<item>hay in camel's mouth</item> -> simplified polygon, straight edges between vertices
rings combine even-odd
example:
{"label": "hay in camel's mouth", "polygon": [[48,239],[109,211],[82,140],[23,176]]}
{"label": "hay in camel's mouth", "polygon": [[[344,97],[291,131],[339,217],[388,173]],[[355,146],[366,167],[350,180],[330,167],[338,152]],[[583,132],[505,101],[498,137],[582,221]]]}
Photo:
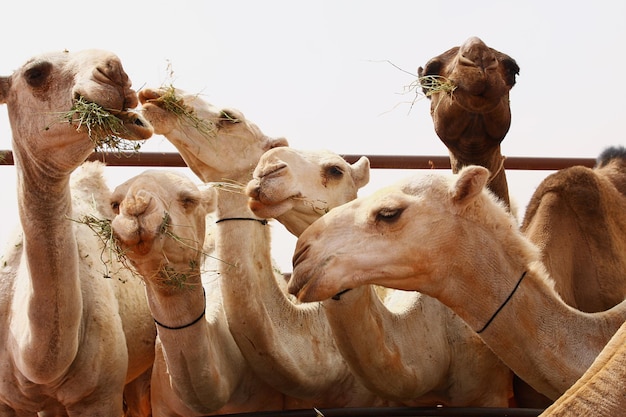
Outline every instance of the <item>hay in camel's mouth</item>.
{"label": "hay in camel's mouth", "polygon": [[78,97],[69,111],[62,114],[60,119],[67,122],[78,130],[85,129],[94,145],[96,151],[138,152],[143,142],[151,136],[153,132],[152,126],[138,113],[131,110],[123,110],[106,109],[96,103],[88,101],[83,97]]}
{"label": "hay in camel's mouth", "polygon": [[442,92],[452,94],[456,90],[457,86],[449,79],[445,77],[437,75],[426,75],[418,78],[414,83],[417,83],[427,97],[433,96],[431,95]]}
{"label": "hay in camel's mouth", "polygon": [[171,85],[161,90],[164,92],[157,97],[146,100],[146,103],[151,103],[158,106],[164,110],[177,116],[181,123],[190,126],[195,129],[203,136],[209,139],[215,138],[218,130],[216,125],[213,121],[204,119],[198,116],[193,108],[184,103],[184,99],[180,97],[176,94],[175,86]]}

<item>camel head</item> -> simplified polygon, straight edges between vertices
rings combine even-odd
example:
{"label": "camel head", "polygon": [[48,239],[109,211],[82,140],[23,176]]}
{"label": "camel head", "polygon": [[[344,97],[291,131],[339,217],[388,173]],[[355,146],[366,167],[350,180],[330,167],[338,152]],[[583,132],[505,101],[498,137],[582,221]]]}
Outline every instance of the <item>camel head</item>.
{"label": "camel head", "polygon": [[349,164],[340,156],[327,150],[313,151],[304,151],[286,147],[279,147],[267,151],[261,158],[253,174],[253,178],[247,185],[246,192],[249,197],[249,208],[258,216],[264,218],[276,218],[294,235],[299,236],[305,228],[331,209],[356,198],[358,190],[369,182],[369,160],[364,156],[353,164]]}
{"label": "camel head", "polygon": [[[307,228],[298,239],[293,260],[293,274],[289,283],[289,292],[306,302],[324,300],[349,289],[370,283],[403,290],[417,290],[436,297],[441,290],[453,291],[453,284],[436,279],[454,273],[454,268],[467,267],[464,258],[474,250],[487,251],[484,247],[474,249],[472,245],[494,245],[494,251],[503,244],[493,237],[508,233],[518,235],[515,219],[506,212],[500,202],[485,188],[489,175],[488,169],[477,166],[463,168],[458,176],[451,179],[433,174],[411,177],[381,190],[369,196],[359,198],[334,209]],[[462,246],[467,239],[468,247]]]}
{"label": "camel head", "polygon": [[118,186],[111,195],[111,205],[116,215],[111,224],[113,234],[124,255],[135,267],[145,280],[153,279],[157,285],[172,285],[179,286],[192,283],[199,283],[199,276],[186,276],[197,269],[201,261],[203,244],[205,235],[205,219],[207,214],[215,209],[216,202],[214,189],[205,187],[201,190],[183,175],[175,172],[148,170]]}
{"label": "camel head", "polygon": [[[80,165],[99,143],[100,137],[93,137],[94,130],[103,128],[97,122],[106,119],[113,127],[105,132],[120,138],[132,140],[145,140],[153,134],[152,128],[142,116],[130,110],[138,105],[138,99],[118,57],[109,52],[98,50],[85,50],[72,53],[66,51],[43,54],[32,58],[10,76],[0,78],[0,103],[6,103],[13,133],[13,146],[18,163],[34,166],[41,165],[43,174],[56,173],[68,173]],[[74,111],[78,102],[84,104],[89,111],[84,111],[79,115]],[[89,119],[93,112],[102,112],[99,119]]]}
{"label": "camel head", "polygon": [[[418,68],[418,74],[424,93],[431,99],[431,113],[436,133],[452,153],[466,163],[478,164],[486,155],[497,149],[508,131],[511,121],[511,115],[509,103],[509,92],[515,84],[519,68],[516,62],[507,55],[487,46],[483,41],[476,37],[471,37],[460,46],[451,49],[429,60],[424,67]],[[452,88],[437,88],[441,82],[451,84]]]}
{"label": "camel head", "polygon": [[163,135],[176,147],[190,169],[205,182],[215,182],[227,180],[250,180],[253,170],[262,154],[271,148],[289,145],[284,138],[271,138],[263,134],[255,124],[247,120],[241,112],[235,109],[226,109],[218,108],[204,101],[202,97],[196,94],[189,94],[172,87],[171,88],[143,89],[139,93],[144,115],[153,125],[156,133]]}

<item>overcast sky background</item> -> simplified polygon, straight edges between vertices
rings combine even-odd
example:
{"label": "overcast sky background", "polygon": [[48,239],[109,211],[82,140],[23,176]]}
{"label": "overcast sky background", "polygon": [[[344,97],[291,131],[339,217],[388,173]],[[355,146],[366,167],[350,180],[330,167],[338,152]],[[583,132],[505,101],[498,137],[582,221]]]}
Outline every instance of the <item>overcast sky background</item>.
{"label": "overcast sky background", "polygon": [[[538,1],[383,1],[294,1],[122,1],[7,2],[2,9],[0,75],[9,75],[33,55],[54,50],[106,49],[118,54],[136,90],[170,83],[187,91],[200,93],[213,104],[238,108],[268,135],[286,137],[292,147],[303,149],[328,149],[341,154],[382,155],[447,155],[447,151],[434,132],[427,99],[416,97],[405,90],[416,78],[417,67],[473,35],[516,60],[521,70],[510,96],[513,122],[501,148],[504,156],[595,157],[607,146],[625,144],[626,96],[625,80],[626,2],[601,0],[594,2]],[[14,167],[0,167],[2,177],[0,243],[17,222]],[[549,172],[508,171],[510,191],[522,211],[535,187]],[[294,240],[277,223],[273,254],[281,267],[290,272]],[[375,170],[370,184],[360,192],[362,196],[413,171]],[[144,168],[110,168],[106,170],[111,188]],[[0,110],[0,149],[11,149],[11,134],[5,109]],[[163,137],[155,136],[141,148],[146,151],[175,151]]]}

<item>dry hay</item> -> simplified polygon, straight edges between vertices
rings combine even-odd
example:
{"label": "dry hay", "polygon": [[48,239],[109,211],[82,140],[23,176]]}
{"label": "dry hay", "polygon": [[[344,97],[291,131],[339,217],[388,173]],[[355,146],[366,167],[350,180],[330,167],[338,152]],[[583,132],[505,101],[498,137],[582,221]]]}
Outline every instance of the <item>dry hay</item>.
{"label": "dry hay", "polygon": [[413,81],[407,85],[404,86],[402,94],[413,93],[414,97],[410,104],[409,113],[416,101],[418,101],[422,96],[428,98],[437,93],[444,93],[452,95],[457,87],[452,80],[442,76],[434,75],[419,76],[403,69],[386,59],[386,62],[401,71],[414,77]]}
{"label": "dry hay", "polygon": [[115,115],[118,111],[108,110],[97,104],[86,100],[82,97],[79,97],[68,112],[61,114],[60,120],[76,126],[77,131],[83,128],[87,130],[89,137],[94,144],[94,149],[97,151],[109,152],[114,151],[119,154],[123,152],[138,152],[141,146],[144,141],[132,141],[121,138],[128,131],[122,120]]}
{"label": "dry hay", "polygon": [[[113,259],[117,259],[124,267],[133,271],[132,269],[128,268],[126,256],[122,248],[119,246],[117,241],[114,237],[111,225],[111,221],[107,219],[100,219],[92,215],[85,215],[78,219],[68,219],[70,220],[86,226],[96,235],[103,245],[100,255],[100,259],[106,269],[102,276],[105,278],[111,278],[112,272],[110,268]],[[108,253],[108,257],[104,255]]]}
{"label": "dry hay", "polygon": [[209,120],[200,118],[192,107],[185,104],[183,99],[177,96],[175,87],[170,84],[168,88],[164,88],[164,92],[159,98],[147,100],[147,102],[155,103],[165,110],[177,116],[183,125],[188,125],[197,130],[200,134],[206,138],[211,139],[216,137],[217,127],[215,123]]}

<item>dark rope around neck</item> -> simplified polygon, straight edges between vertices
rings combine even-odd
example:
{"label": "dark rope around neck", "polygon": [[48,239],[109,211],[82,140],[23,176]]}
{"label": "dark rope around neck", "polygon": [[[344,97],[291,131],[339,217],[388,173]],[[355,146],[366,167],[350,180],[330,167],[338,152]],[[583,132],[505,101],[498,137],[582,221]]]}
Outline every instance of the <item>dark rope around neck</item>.
{"label": "dark rope around neck", "polygon": [[225,218],[219,219],[215,221],[216,224],[221,222],[228,221],[238,220],[249,221],[256,221],[262,224],[263,225],[267,225],[269,220],[265,219],[252,218],[238,217],[234,217],[232,218]]}
{"label": "dark rope around neck", "polygon": [[527,271],[524,271],[511,293],[509,295],[486,323],[480,330],[479,330],[475,332],[479,334],[485,330],[491,323],[499,313],[510,300],[520,285],[523,279],[526,275]]}
{"label": "dark rope around neck", "polygon": [[204,301],[203,308],[201,315],[199,316],[191,322],[187,324],[180,326],[169,326],[162,323],[158,321],[153,317],[154,322],[159,326],[170,330],[178,330],[187,328],[195,324],[201,320],[205,315],[206,309],[206,294],[204,288],[203,289],[203,297]]}

